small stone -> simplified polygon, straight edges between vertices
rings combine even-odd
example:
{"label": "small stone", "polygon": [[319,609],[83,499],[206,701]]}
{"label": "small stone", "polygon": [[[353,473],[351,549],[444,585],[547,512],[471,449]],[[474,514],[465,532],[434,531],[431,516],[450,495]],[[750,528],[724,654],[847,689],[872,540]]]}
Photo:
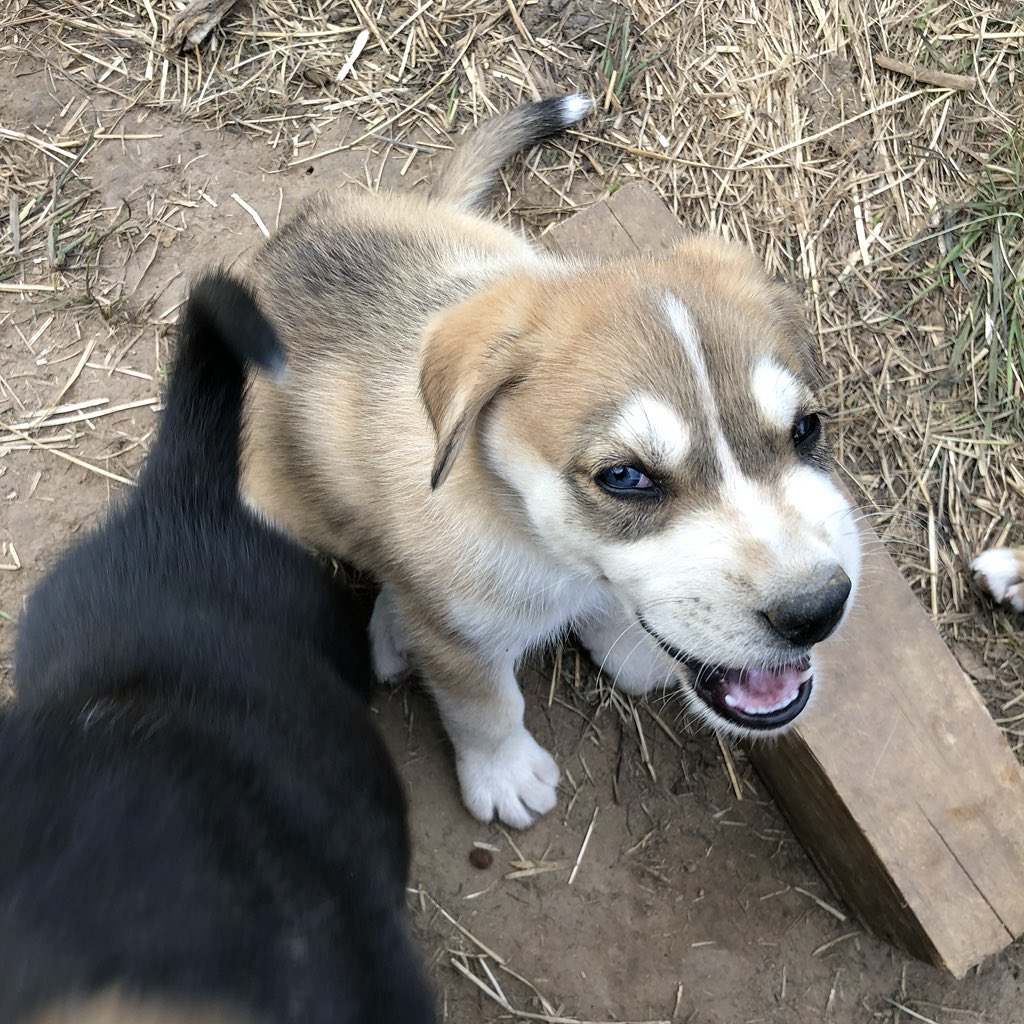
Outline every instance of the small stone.
{"label": "small stone", "polygon": [[305,67],[302,71],[303,78],[312,85],[319,87],[324,87],[332,83],[332,76],[328,72],[321,68],[315,67]]}
{"label": "small stone", "polygon": [[493,862],[493,854],[488,850],[484,848],[474,846],[471,850],[469,856],[470,863],[476,868],[481,870],[485,870],[491,866]]}

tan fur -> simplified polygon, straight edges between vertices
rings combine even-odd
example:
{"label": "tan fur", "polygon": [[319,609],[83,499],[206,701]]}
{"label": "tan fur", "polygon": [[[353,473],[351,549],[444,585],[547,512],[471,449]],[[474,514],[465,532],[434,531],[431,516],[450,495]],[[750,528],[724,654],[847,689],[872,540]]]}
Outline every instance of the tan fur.
{"label": "tan fur", "polygon": [[[374,640],[391,637],[394,676],[405,657],[426,676],[454,744],[464,796],[474,814],[520,826],[552,806],[557,769],[522,726],[522,701],[512,673],[518,656],[538,642],[632,600],[600,565],[603,555],[646,536],[648,545],[714,499],[717,478],[699,461],[653,467],[675,482],[657,511],[627,513],[595,485],[592,475],[623,452],[613,426],[632,396],[650,394],[695,436],[698,456],[707,447],[692,368],[664,310],[665,296],[675,296],[698,325],[723,423],[757,458],[763,430],[750,411],[750,361],[765,355],[799,379],[808,402],[814,402],[816,355],[793,294],[770,281],[749,252],[713,238],[693,238],[665,257],[591,266],[541,254],[512,232],[460,211],[450,178],[442,191],[451,202],[350,192],[319,197],[257,255],[247,272],[290,355],[285,387],[254,380],[248,410],[243,487],[253,504],[280,526],[309,543],[372,571],[386,586]],[[738,572],[796,588],[815,570],[794,545],[793,567],[781,567],[763,540],[743,538]],[[685,674],[646,640],[648,669],[666,684]],[[562,502],[547,525],[538,518],[548,493]],[[765,640],[764,660],[782,659]],[[657,452],[622,453],[657,462]],[[779,496],[782,521],[792,513]]]}
{"label": "tan fur", "polygon": [[442,163],[428,194],[432,201],[456,206],[469,212],[482,207],[502,165],[515,153],[567,126],[590,109],[590,101],[581,96],[549,100],[544,103],[525,105],[492,117],[461,141]]}
{"label": "tan fur", "polygon": [[259,1019],[232,1009],[191,1000],[179,1000],[161,997],[128,996],[116,990],[107,990],[100,993],[79,998],[73,997],[50,1004],[38,1013],[11,1024],[260,1024]]}
{"label": "tan fur", "polygon": [[457,306],[438,313],[427,327],[421,347],[420,392],[437,439],[437,448],[431,480],[433,488],[443,483],[482,410],[503,391],[527,375],[529,354],[522,341],[531,326],[529,318],[536,301],[537,282],[526,275],[512,275]]}
{"label": "tan fur", "polygon": [[[360,509],[349,509],[351,502],[332,493],[317,501],[314,495],[294,492],[290,482],[294,467],[289,453],[280,451],[280,428],[288,428],[304,447],[312,442],[317,457],[325,458],[323,477],[373,478],[379,465],[390,478],[420,481],[409,496],[413,511],[426,512],[436,441],[421,401],[418,355],[422,332],[433,308],[410,331],[404,329],[405,310],[397,305],[386,319],[367,318],[358,305],[323,303],[312,309],[293,302],[294,286],[316,271],[303,261],[275,261],[273,241],[248,273],[289,349],[291,386],[283,392],[259,376],[253,381],[244,490],[263,508],[299,536],[345,557],[372,542],[377,529],[362,530]],[[425,243],[448,235],[447,266],[456,271],[463,263],[485,281],[510,266],[537,261],[527,244],[499,227],[414,196],[388,196],[387,201],[351,190],[335,199],[322,196],[311,205],[307,229],[315,240],[344,239],[353,226]],[[431,282],[439,289],[438,310],[464,296],[440,275]],[[389,518],[385,530],[400,529],[409,516],[406,509],[377,508],[375,515]],[[373,363],[352,364],[348,341],[358,337],[360,350],[373,354]],[[337,516],[354,531],[343,537],[330,523]],[[382,271],[401,279],[403,266],[386,266]]]}

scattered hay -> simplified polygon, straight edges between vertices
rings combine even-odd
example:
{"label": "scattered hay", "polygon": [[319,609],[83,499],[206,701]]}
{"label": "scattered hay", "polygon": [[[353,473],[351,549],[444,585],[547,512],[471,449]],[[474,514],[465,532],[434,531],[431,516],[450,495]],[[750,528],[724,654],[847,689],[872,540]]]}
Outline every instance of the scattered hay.
{"label": "scattered hay", "polygon": [[[96,131],[77,130],[70,121],[68,130],[48,140],[0,126],[0,184],[5,202],[0,210],[0,288],[4,294],[58,293],[62,287],[62,277],[88,275],[106,238],[129,227],[126,213],[112,217],[95,203],[94,192],[76,170],[98,141]],[[71,122],[76,122],[86,108],[84,102]]]}
{"label": "scattered hay", "polygon": [[[544,1022],[548,1024],[671,1024],[675,1018],[658,1020],[606,1022],[589,1021],[566,1015],[562,1007],[555,1006],[534,983],[512,969],[507,959],[494,951],[482,942],[426,891],[420,888],[412,891],[424,911],[430,905],[438,915],[452,925],[463,939],[468,940],[469,949],[461,941],[458,947],[446,950],[450,965],[512,1019]],[[511,983],[538,1009],[533,1010],[517,1007],[505,990]],[[505,979],[504,987],[498,977]]]}

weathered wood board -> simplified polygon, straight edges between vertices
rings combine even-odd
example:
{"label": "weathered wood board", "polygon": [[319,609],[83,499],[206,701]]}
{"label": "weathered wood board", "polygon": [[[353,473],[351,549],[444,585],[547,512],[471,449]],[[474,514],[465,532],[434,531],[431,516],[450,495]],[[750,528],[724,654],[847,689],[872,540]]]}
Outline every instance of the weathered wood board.
{"label": "weathered wood board", "polygon": [[[751,745],[749,754],[803,844],[831,886],[870,930],[919,958],[944,967],[957,976],[1024,933],[1024,773],[967,676],[961,670],[876,536],[865,527],[865,563],[857,603],[840,635],[822,646],[819,658],[819,697],[795,729],[776,742]],[[631,185],[551,230],[544,241],[554,251],[615,257],[668,251],[684,231],[662,201],[642,185]]]}

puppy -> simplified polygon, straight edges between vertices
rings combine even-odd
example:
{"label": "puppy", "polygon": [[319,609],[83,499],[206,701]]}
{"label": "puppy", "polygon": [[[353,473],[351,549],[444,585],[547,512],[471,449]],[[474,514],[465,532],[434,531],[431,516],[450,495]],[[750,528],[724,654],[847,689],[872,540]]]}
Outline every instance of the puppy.
{"label": "puppy", "polygon": [[427,1024],[434,1020],[432,999],[407,934],[404,899],[409,853],[403,791],[366,705],[372,679],[364,623],[354,624],[348,598],[299,547],[261,523],[238,499],[238,435],[246,359],[277,373],[283,365],[279,343],[245,289],[224,275],[199,282],[186,308],[160,432],[135,491],[98,531],[65,555],[28,601],[16,649],[17,702],[0,717],[0,1016],[6,1024],[65,1020],[146,1024],[394,1021]]}
{"label": "puppy", "polygon": [[769,278],[749,251],[715,238],[695,236],[665,256],[598,263],[548,255],[479,214],[497,169],[512,153],[572,124],[589,109],[589,100],[571,96],[526,105],[486,123],[456,151],[428,195],[321,194],[264,246],[246,271],[288,351],[292,373],[284,390],[256,382],[248,409],[243,482],[248,499],[283,530],[372,571],[383,585],[370,626],[376,671],[386,681],[414,667],[427,681],[454,747],[463,797],[473,815],[523,828],[556,804],[557,766],[526,729],[515,669],[523,653],[574,628],[602,671],[629,693],[679,686],[695,713],[716,727],[743,735],[772,733],[797,720],[813,694],[812,648],[836,629],[850,603],[860,563],[859,537],[847,502],[830,478],[830,434],[822,408],[817,350],[792,291]]}
{"label": "puppy", "polygon": [[980,590],[995,601],[1019,612],[1024,612],[1024,549],[1000,548],[991,548],[976,556],[970,566],[976,584]]}

